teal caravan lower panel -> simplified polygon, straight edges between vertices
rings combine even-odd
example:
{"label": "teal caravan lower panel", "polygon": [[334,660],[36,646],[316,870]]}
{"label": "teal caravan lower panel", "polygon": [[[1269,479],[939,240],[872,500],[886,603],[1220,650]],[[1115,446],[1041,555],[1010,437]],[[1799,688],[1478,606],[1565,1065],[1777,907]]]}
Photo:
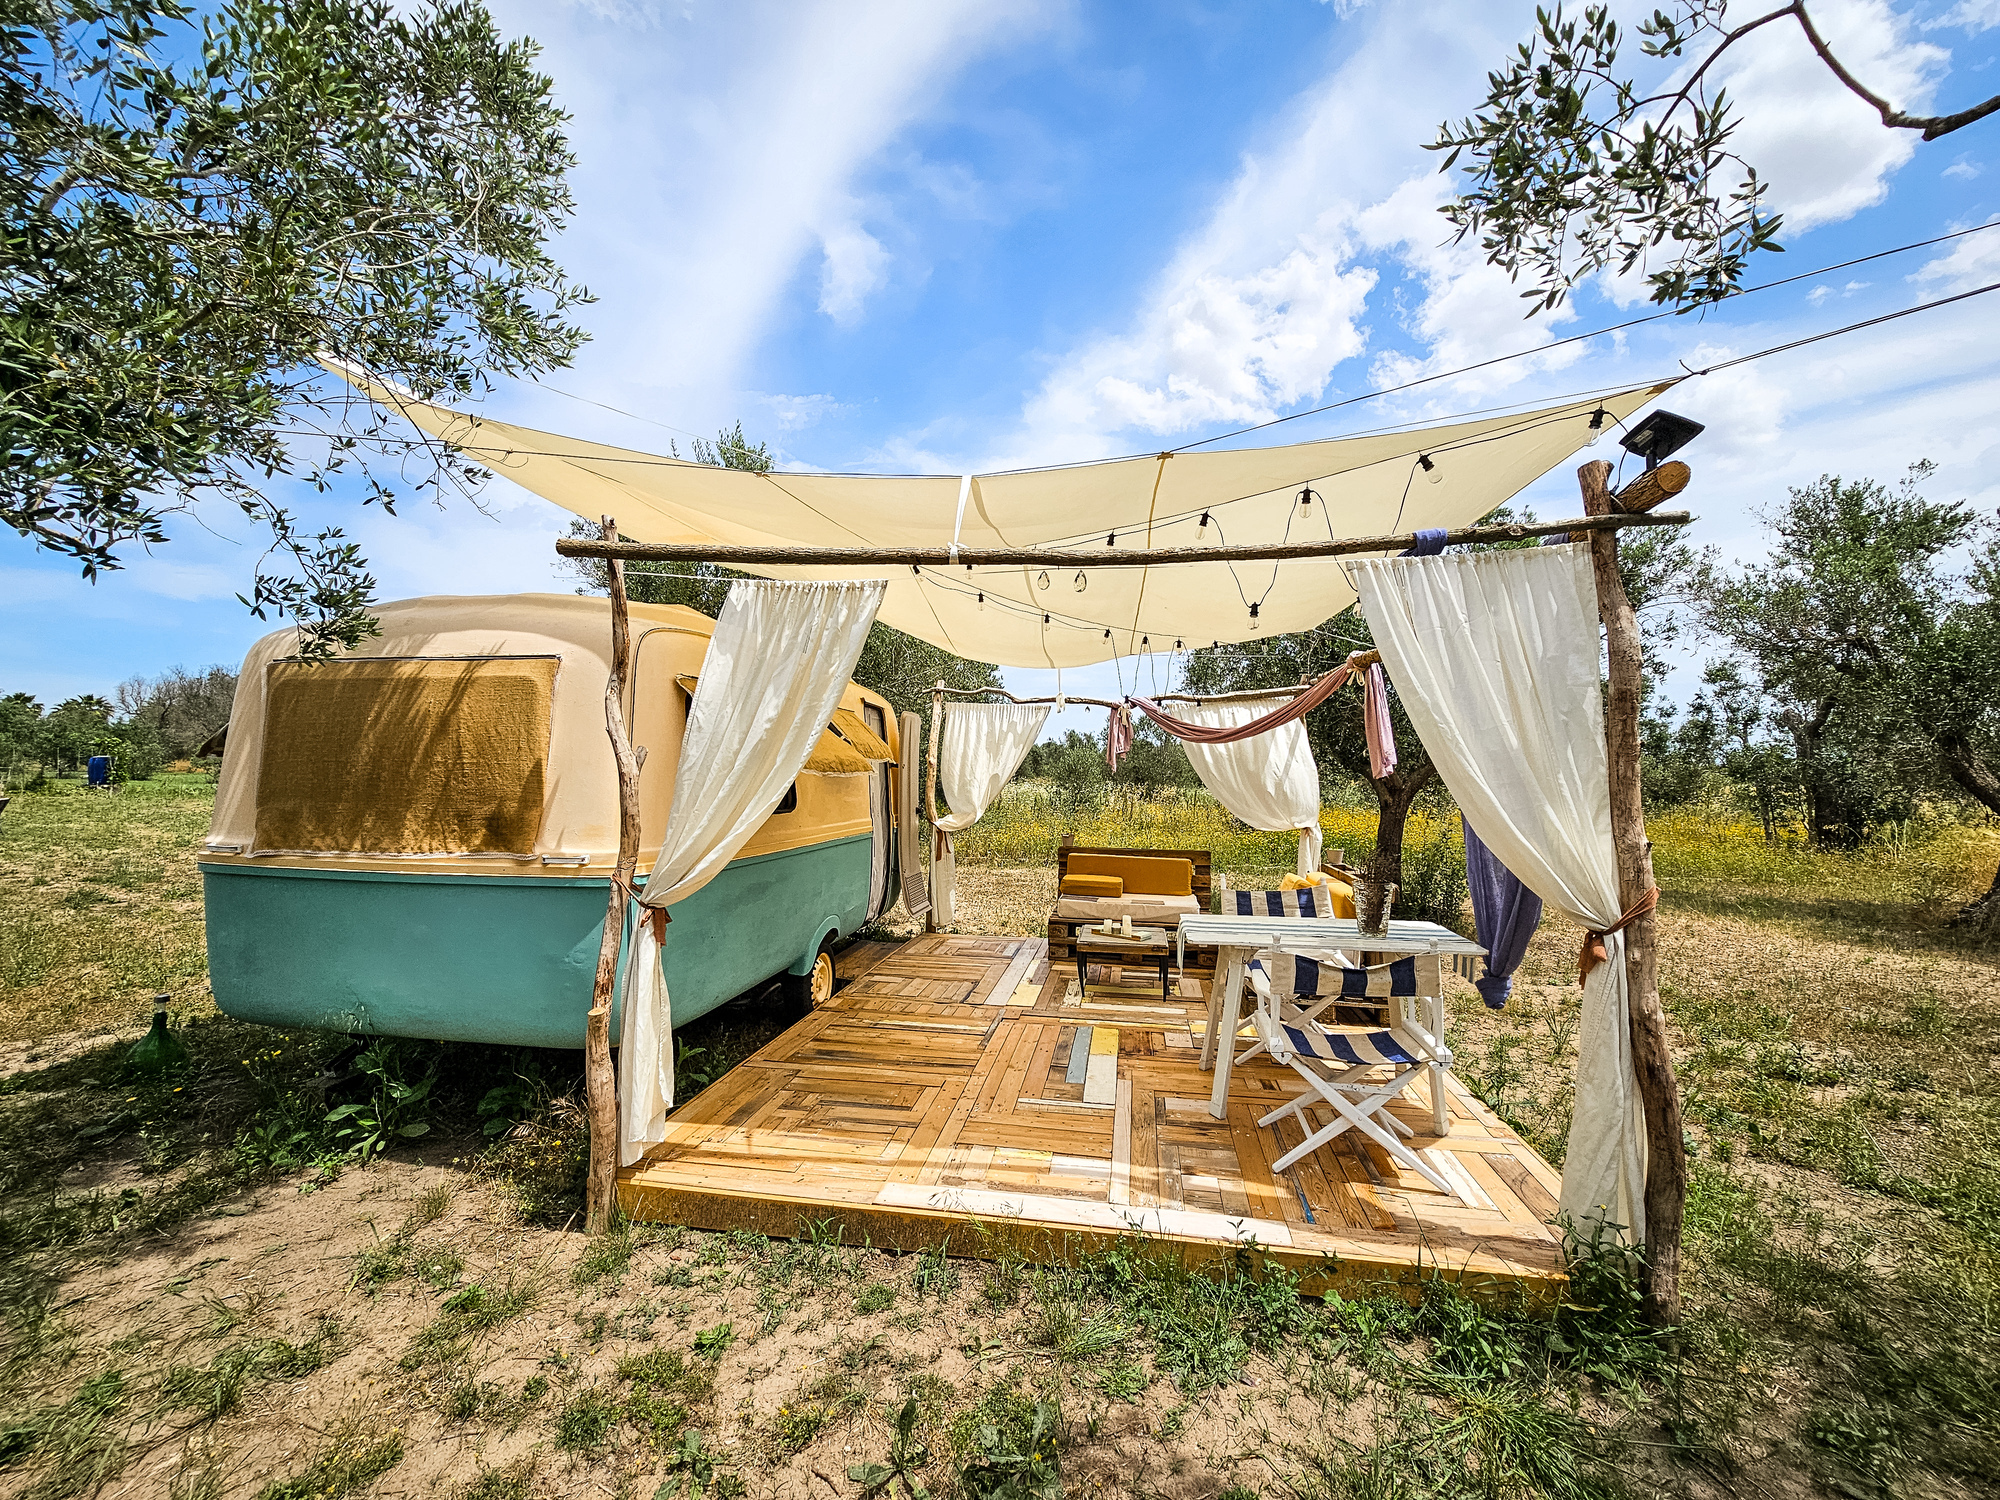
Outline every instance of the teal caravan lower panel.
{"label": "teal caravan lower panel", "polygon": [[[418,875],[203,864],[210,981],[219,1007],[232,1016],[269,1025],[567,1049],[581,1046],[599,950],[609,883],[600,879],[527,876]],[[831,926],[845,936],[865,921],[870,882],[870,838],[863,836],[733,861],[709,886],[673,908],[663,952],[675,1026],[682,1025],[805,959],[819,934]]]}

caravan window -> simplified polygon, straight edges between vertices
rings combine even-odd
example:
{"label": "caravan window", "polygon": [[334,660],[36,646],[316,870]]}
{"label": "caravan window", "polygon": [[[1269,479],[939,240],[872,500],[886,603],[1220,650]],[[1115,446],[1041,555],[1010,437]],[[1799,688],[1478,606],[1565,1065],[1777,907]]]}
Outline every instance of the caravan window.
{"label": "caravan window", "polygon": [[270,665],[257,799],[256,848],[261,852],[531,856],[541,828],[557,657],[354,658],[327,662],[279,661]]}

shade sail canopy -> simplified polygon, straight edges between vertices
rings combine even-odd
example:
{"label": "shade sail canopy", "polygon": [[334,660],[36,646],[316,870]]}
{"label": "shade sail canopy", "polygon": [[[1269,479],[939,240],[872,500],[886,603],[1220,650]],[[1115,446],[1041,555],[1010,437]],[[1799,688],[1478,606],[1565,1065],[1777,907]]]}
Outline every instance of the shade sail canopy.
{"label": "shade sail canopy", "polygon": [[[1467,525],[1493,510],[1591,440],[1593,413],[1604,410],[1603,431],[1669,387],[1670,382],[1455,423],[1259,449],[1185,452],[970,477],[748,473],[571,438],[424,403],[350,375],[377,399],[507,478],[585,519],[615,515],[621,533],[638,541],[780,546],[1027,548],[1229,546],[1308,541]],[[961,656],[1016,667],[1081,666],[1117,656],[1309,628],[1356,602],[1339,559],[1086,570],[1033,568],[744,566],[769,578],[884,577],[890,581],[879,619]],[[1316,498],[1302,508],[1298,492],[1309,485]]]}

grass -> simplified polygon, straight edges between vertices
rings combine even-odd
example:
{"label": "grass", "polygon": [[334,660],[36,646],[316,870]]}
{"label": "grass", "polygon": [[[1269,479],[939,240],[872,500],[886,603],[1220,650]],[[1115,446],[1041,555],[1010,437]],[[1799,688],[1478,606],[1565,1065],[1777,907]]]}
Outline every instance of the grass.
{"label": "grass", "polygon": [[0,1008],[0,1040],[30,1040],[62,1034],[88,1037],[143,1024],[154,993],[171,992],[181,1007],[200,1006],[206,966],[196,854],[209,822],[215,782],[206,775],[189,773],[129,784],[114,795],[59,781],[45,793],[16,794],[0,822]]}

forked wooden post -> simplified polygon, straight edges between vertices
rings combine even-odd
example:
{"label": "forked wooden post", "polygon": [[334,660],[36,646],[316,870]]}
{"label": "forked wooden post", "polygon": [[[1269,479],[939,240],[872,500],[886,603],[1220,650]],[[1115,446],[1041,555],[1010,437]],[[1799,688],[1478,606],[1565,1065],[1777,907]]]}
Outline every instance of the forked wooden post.
{"label": "forked wooden post", "polygon": [[[618,1135],[615,1073],[612,1065],[609,1023],[626,909],[635,875],[640,833],[638,793],[639,762],[626,729],[622,702],[629,642],[629,614],[621,561],[613,557],[606,562],[612,611],[612,640],[605,704],[606,725],[618,773],[619,837],[585,1038],[586,1085],[590,1146],[586,1191],[586,1230],[593,1235],[609,1232],[615,1224]],[[614,542],[618,535],[614,518],[603,517],[603,538]]]}
{"label": "forked wooden post", "polygon": [[926,848],[926,868],[930,878],[929,886],[930,904],[925,916],[925,930],[930,933],[938,930],[938,895],[935,867],[937,809],[936,794],[938,770],[938,750],[945,685],[944,679],[937,679],[933,689],[930,731],[926,754],[926,785],[924,808],[931,827]]}
{"label": "forked wooden post", "polygon": [[[1658,992],[1656,916],[1650,911],[1634,919],[1624,930],[1632,1056],[1647,1129],[1648,1159],[1644,1202],[1649,1316],[1658,1324],[1677,1323],[1680,1315],[1679,1262],[1687,1182],[1681,1103]],[[1621,908],[1627,910],[1655,885],[1643,815],[1639,729],[1642,655],[1636,616],[1621,580],[1616,530],[1599,530],[1589,533],[1597,596],[1607,637],[1609,680],[1606,726],[1611,817],[1618,862]],[[1610,515],[1619,505],[1608,487],[1611,464],[1595,460],[1577,470],[1587,515]]]}

